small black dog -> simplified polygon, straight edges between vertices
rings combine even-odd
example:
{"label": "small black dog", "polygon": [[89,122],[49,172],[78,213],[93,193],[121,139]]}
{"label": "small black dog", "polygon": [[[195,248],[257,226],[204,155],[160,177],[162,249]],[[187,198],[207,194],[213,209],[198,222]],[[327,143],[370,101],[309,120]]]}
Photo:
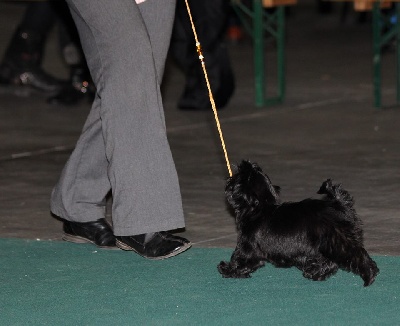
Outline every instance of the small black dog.
{"label": "small black dog", "polygon": [[329,179],[323,183],[317,194],[324,195],[322,199],[306,199],[302,201],[281,203],[279,197],[280,188],[271,184],[269,177],[264,173],[258,165],[244,160],[238,167],[238,171],[228,179],[225,192],[228,203],[234,210],[238,232],[237,246],[232,255],[230,262],[221,262],[218,266],[218,270],[224,277],[237,278],[247,278],[267,261],[278,267],[288,268],[294,266],[303,272],[303,276],[309,279],[321,281],[336,273],[339,268],[360,275],[364,282],[364,286],[368,286],[373,283],[379,271],[378,267],[363,247],[363,232],[361,228],[361,222],[357,215],[353,206],[354,202],[350,194],[339,185],[334,183]]}

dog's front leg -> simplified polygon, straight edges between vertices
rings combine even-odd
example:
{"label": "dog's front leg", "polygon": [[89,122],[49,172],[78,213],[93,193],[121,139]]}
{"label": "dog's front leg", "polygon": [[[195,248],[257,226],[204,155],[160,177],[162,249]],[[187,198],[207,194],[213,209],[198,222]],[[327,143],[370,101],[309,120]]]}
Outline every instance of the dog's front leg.
{"label": "dog's front leg", "polygon": [[236,248],[232,255],[230,262],[221,261],[218,266],[218,270],[223,277],[230,278],[249,278],[251,273],[255,271],[260,267],[264,266],[264,261],[263,261],[256,257],[249,251],[247,253],[243,250],[243,246]]}

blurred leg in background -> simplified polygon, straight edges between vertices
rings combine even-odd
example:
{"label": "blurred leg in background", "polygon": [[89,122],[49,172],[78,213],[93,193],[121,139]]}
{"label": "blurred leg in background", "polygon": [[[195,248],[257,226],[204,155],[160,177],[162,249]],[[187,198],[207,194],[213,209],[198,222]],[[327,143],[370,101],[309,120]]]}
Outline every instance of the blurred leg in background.
{"label": "blurred leg in background", "polygon": [[[49,96],[48,101],[54,104],[72,105],[87,97],[92,101],[95,91],[82,51],[78,34],[67,5],[64,1],[36,1],[28,3],[22,19],[10,41],[0,65],[0,86],[11,89],[16,95],[29,96],[33,90]],[[44,71],[42,65],[45,47],[49,32],[57,25],[59,30],[60,52],[63,60],[70,70],[69,80],[61,80]]]}
{"label": "blurred leg in background", "polygon": [[[225,42],[226,30],[231,8],[229,0],[205,0],[201,1],[189,1],[194,22],[199,39],[201,44],[212,91],[217,108],[223,108],[228,102],[233,94],[235,87],[234,76]],[[178,1],[176,11],[175,22],[172,39],[171,48],[171,52],[179,67],[183,70],[186,79],[183,93],[178,103],[179,108],[185,110],[199,110],[211,108],[208,92],[203,73],[196,50],[195,42],[187,11],[186,6],[184,1]]]}
{"label": "blurred leg in background", "polygon": [[25,13],[21,22],[18,26],[7,48],[0,66],[0,85],[16,89],[16,95],[29,95],[32,90],[34,90],[49,94],[55,93],[61,89],[63,82],[45,72],[42,68],[42,62],[44,45],[49,31],[54,25],[56,18],[49,2],[44,2],[30,2],[27,6]]}

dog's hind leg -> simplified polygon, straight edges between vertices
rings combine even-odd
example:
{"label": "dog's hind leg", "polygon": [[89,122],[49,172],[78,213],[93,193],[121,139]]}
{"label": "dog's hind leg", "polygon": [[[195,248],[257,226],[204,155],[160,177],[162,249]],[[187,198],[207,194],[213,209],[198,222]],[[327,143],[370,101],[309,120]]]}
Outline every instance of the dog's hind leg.
{"label": "dog's hind leg", "polygon": [[379,272],[379,268],[378,268],[376,263],[372,259],[367,252],[363,247],[358,247],[350,249],[348,253],[352,255],[346,259],[341,259],[339,266],[344,269],[352,272],[358,275],[362,278],[364,282],[364,286],[368,286],[372,284],[375,280],[375,279]]}
{"label": "dog's hind leg", "polygon": [[307,260],[305,265],[299,267],[300,271],[301,269],[304,277],[316,281],[322,281],[335,274],[339,268],[337,264],[333,262],[322,256],[311,259]]}
{"label": "dog's hind leg", "polygon": [[[319,249],[321,254],[337,264],[340,268],[360,276],[364,282],[364,286],[368,286],[373,283],[379,271],[379,270],[376,264],[371,258],[363,246],[362,242],[356,239],[359,238],[351,227],[347,228],[332,228],[329,232],[325,232],[322,237],[324,241],[321,242]],[[351,237],[352,232],[355,234]]]}
{"label": "dog's hind leg", "polygon": [[368,286],[373,283],[379,271],[379,270],[376,264],[371,258],[367,252],[360,243],[356,243],[342,237],[338,236],[341,233],[336,233],[337,237],[333,236],[330,237],[330,241],[325,243],[325,245],[320,247],[321,253],[337,264],[340,268],[360,276],[364,282],[364,286]]}

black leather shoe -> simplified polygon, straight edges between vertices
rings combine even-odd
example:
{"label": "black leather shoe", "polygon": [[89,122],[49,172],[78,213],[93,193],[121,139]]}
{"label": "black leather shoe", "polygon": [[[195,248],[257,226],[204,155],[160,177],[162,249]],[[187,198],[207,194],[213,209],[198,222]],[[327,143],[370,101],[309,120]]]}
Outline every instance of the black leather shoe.
{"label": "black leather shoe", "polygon": [[34,29],[27,29],[26,26],[19,26],[16,30],[6,50],[0,66],[0,86],[15,92],[16,95],[26,96],[35,91],[51,94],[60,91],[64,83],[56,78],[46,73],[41,67],[43,56],[43,46],[46,34]]}
{"label": "black leather shoe", "polygon": [[103,218],[96,221],[83,223],[67,221],[68,220],[63,220],[63,229],[64,233],[62,238],[63,240],[75,243],[92,243],[101,248],[116,249],[115,237],[112,230],[110,226],[104,218]]}
{"label": "black leather shoe", "polygon": [[125,250],[133,251],[146,258],[156,260],[168,258],[175,256],[191,247],[191,243],[187,239],[177,236],[175,236],[167,232],[161,231],[163,232],[159,232],[130,236],[116,236],[116,243],[119,248]]}
{"label": "black leather shoe", "polygon": [[4,64],[0,66],[0,85],[5,86],[17,88],[24,88],[38,91],[49,94],[54,94],[60,91],[65,84],[65,81],[59,80],[43,71],[40,67],[13,67],[9,65]]}

